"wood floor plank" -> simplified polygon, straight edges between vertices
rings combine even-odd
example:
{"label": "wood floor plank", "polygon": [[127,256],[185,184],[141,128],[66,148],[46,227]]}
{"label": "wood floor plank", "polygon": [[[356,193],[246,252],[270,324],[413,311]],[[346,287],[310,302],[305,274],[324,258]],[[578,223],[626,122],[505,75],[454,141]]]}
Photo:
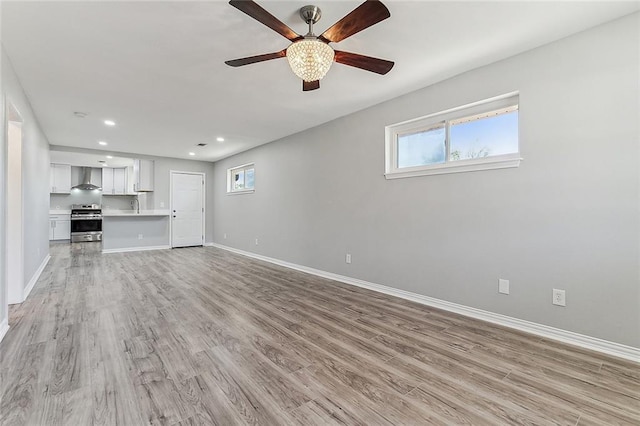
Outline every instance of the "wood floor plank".
{"label": "wood floor plank", "polygon": [[212,248],[192,248],[131,253],[101,254],[99,244],[52,244],[51,259],[27,301],[10,309],[10,330],[0,344],[0,425],[72,425],[293,425],[544,424],[581,425],[640,424],[640,365],[381,294]]}

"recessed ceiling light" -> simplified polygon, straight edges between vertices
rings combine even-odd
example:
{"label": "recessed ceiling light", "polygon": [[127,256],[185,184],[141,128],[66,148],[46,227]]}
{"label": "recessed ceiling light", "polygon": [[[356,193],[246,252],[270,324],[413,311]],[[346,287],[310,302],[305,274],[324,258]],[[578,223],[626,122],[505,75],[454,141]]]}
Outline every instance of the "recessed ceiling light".
{"label": "recessed ceiling light", "polygon": [[106,158],[109,159],[113,159],[113,156],[109,155],[107,155]]}
{"label": "recessed ceiling light", "polygon": [[192,152],[187,153],[191,156],[195,156],[195,154],[196,153]]}
{"label": "recessed ceiling light", "polygon": [[225,139],[222,137],[218,137],[215,139],[219,142],[224,142]]}
{"label": "recessed ceiling light", "polygon": [[112,120],[104,120],[104,124],[108,126],[115,126],[116,123]]}
{"label": "recessed ceiling light", "polygon": [[107,142],[103,141],[102,141],[97,142],[101,145],[105,146],[106,144],[107,146]]}

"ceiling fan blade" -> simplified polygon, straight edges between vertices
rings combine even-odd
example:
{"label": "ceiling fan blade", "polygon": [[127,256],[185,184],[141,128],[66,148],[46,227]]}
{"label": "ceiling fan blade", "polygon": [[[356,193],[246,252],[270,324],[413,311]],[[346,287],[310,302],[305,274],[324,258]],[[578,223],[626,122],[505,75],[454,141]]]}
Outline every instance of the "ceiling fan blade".
{"label": "ceiling fan blade", "polygon": [[319,89],[320,85],[320,81],[318,80],[313,81],[309,82],[303,80],[303,91],[309,91]]}
{"label": "ceiling fan blade", "polygon": [[378,0],[367,0],[324,32],[318,38],[326,42],[339,42],[377,23],[390,17],[390,13],[386,6]]}
{"label": "ceiling fan blade", "polygon": [[291,41],[304,38],[298,34],[281,21],[272,15],[252,0],[231,0],[229,4],[277,32]]}
{"label": "ceiling fan blade", "polygon": [[394,62],[358,54],[341,51],[335,51],[334,61],[343,64],[369,71],[383,75],[389,72],[394,67]]}
{"label": "ceiling fan blade", "polygon": [[259,55],[248,57],[232,60],[225,61],[226,64],[233,67],[237,67],[255,63],[274,59],[281,58],[286,56],[286,48],[284,50],[277,52],[267,54]]}

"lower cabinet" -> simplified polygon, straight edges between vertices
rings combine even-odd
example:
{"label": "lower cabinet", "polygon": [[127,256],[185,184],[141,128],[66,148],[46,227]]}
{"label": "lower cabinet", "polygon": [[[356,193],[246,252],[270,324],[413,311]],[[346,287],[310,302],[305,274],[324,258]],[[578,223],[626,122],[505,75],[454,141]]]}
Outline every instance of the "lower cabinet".
{"label": "lower cabinet", "polygon": [[49,240],[69,240],[70,238],[71,226],[70,217],[67,215],[62,216],[62,215],[55,216],[51,214],[50,219],[49,236]]}

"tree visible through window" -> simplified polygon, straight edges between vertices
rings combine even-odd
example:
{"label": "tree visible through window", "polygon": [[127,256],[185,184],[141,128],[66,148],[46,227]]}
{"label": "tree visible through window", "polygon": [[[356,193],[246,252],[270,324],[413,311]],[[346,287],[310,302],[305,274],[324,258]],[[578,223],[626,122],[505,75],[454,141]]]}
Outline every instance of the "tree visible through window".
{"label": "tree visible through window", "polygon": [[495,111],[464,119],[450,121],[450,160],[455,161],[469,159],[484,158],[490,156],[518,153],[518,110],[507,109],[503,111]]}

